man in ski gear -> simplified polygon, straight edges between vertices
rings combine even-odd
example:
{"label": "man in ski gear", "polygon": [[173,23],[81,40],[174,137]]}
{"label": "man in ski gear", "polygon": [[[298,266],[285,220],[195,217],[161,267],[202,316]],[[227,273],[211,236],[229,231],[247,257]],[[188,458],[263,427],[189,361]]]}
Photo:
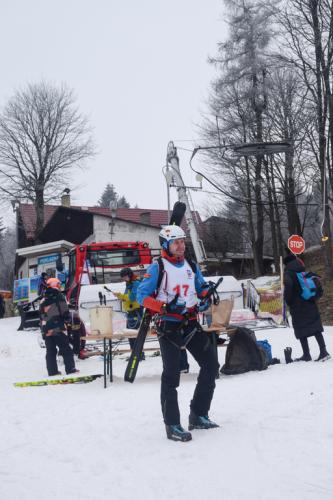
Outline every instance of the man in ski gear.
{"label": "man in ski gear", "polygon": [[46,349],[46,362],[48,375],[51,376],[60,374],[57,364],[57,347],[64,360],[65,368],[67,374],[77,373],[75,366],[73,352],[70,346],[66,330],[66,322],[70,322],[70,315],[66,301],[60,290],[61,282],[56,278],[49,278],[47,281],[47,288],[41,301],[40,306],[41,325]]}
{"label": "man in ski gear", "polygon": [[173,440],[188,441],[192,439],[191,433],[184,430],[181,425],[177,394],[180,378],[180,363],[181,350],[188,349],[200,366],[200,371],[193,397],[190,406],[189,429],[207,429],[219,426],[209,419],[208,414],[215,387],[215,378],[218,368],[218,363],[214,349],[207,333],[203,332],[198,320],[198,297],[201,301],[200,305],[201,309],[207,308],[204,298],[209,289],[197,265],[184,258],[185,250],[185,234],[179,226],[173,225],[164,227],[160,233],[160,242],[162,247],[161,256],[163,263],[163,276],[159,286],[159,267],[158,262],[153,263],[148,269],[146,274],[138,289],[137,299],[140,304],[156,315],[156,322],[163,364],[163,370],[161,378],[161,402],[162,412],[168,438]]}
{"label": "man in ski gear", "polygon": [[[136,299],[138,287],[142,279],[134,273],[131,268],[123,268],[120,272],[120,276],[126,283],[125,293],[112,292],[118,299],[122,301],[122,309],[126,314],[127,318],[127,322],[126,327],[132,329],[138,329],[142,318],[143,310],[142,306],[138,303]],[[129,341],[132,350],[136,339],[130,338]],[[144,353],[142,353],[141,359],[145,359]]]}
{"label": "man in ski gear", "polygon": [[[327,351],[323,335],[323,328],[319,311],[316,303],[316,299],[312,298],[305,300],[302,296],[301,286],[297,277],[297,273],[305,272],[304,264],[301,259],[290,253],[284,260],[285,267],[284,274],[284,298],[289,308],[292,319],[292,323],[294,330],[295,336],[300,342],[302,347],[303,355],[293,361],[311,361],[311,356],[308,343],[308,337],[315,336],[320,350],[320,354],[316,361],[325,361],[331,357]],[[322,290],[317,295],[317,299],[323,294]]]}

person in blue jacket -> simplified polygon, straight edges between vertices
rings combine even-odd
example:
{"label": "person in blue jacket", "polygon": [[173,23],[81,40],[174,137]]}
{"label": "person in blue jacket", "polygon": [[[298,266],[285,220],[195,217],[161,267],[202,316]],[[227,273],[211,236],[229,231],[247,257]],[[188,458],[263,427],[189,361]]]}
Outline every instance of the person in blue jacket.
{"label": "person in blue jacket", "polygon": [[[137,295],[137,301],[144,307],[156,314],[156,323],[163,365],[161,380],[161,406],[168,439],[180,441],[188,441],[192,439],[192,435],[181,426],[177,390],[180,379],[180,362],[181,350],[187,349],[198,363],[200,367],[197,383],[190,406],[189,429],[209,429],[219,426],[209,419],[208,415],[215,387],[215,378],[218,368],[217,358],[207,333],[203,331],[198,321],[198,312],[206,310],[210,302],[203,300],[209,289],[209,285],[205,281],[197,264],[185,259],[185,234],[179,226],[171,225],[162,229],[159,236],[162,248],[160,262],[154,262],[149,268],[138,288]],[[161,278],[161,266],[163,269]]]}
{"label": "person in blue jacket", "polygon": [[[131,268],[123,268],[120,272],[120,276],[126,283],[125,293],[112,292],[118,299],[122,301],[122,309],[126,314],[127,318],[126,327],[132,329],[138,329],[142,318],[143,310],[142,306],[138,303],[136,297],[138,288],[141,281],[141,278],[135,274]],[[133,349],[135,342],[135,338],[130,338],[129,341],[131,349]],[[142,353],[141,360],[145,359],[144,353]]]}

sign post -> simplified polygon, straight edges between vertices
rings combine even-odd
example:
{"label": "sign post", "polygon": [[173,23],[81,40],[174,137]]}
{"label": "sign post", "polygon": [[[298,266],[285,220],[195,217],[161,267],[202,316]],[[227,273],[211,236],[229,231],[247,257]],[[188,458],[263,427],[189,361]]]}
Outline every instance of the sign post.
{"label": "sign post", "polygon": [[301,236],[297,235],[291,235],[288,239],[288,249],[295,255],[299,255],[303,253],[305,249],[305,242],[303,238]]}

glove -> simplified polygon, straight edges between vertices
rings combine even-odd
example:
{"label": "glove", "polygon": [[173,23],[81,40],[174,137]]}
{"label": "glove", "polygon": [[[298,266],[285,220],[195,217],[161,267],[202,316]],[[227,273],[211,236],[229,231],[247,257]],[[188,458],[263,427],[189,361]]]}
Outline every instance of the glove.
{"label": "glove", "polygon": [[210,306],[210,300],[202,300],[198,305],[198,312],[201,313],[202,313],[208,310]]}
{"label": "glove", "polygon": [[170,303],[166,304],[164,304],[162,310],[163,308],[166,313],[171,313],[175,314],[184,315],[187,311],[186,306],[186,302],[176,294],[174,298]]}

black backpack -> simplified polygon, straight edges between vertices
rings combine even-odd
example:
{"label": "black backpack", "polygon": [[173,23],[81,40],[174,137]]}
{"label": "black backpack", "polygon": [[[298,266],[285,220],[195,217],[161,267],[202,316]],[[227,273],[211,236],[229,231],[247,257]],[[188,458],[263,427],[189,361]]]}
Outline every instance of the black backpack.
{"label": "black backpack", "polygon": [[268,365],[268,358],[265,351],[261,346],[257,344],[255,333],[251,330],[244,327],[237,327],[235,332],[232,335],[226,351],[225,363],[221,369],[221,373],[228,375],[238,374],[253,370],[265,370]]}

